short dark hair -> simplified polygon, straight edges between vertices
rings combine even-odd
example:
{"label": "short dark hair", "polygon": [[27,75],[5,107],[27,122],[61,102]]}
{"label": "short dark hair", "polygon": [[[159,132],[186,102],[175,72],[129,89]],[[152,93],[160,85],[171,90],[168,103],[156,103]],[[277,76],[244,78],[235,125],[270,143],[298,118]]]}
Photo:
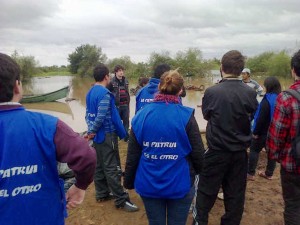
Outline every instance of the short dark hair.
{"label": "short dark hair", "polygon": [[153,78],[155,78],[160,79],[160,78],[165,72],[170,71],[171,67],[167,64],[161,64],[157,66],[154,70]]}
{"label": "short dark hair", "polygon": [[94,68],[93,75],[96,82],[100,82],[103,81],[106,75],[109,75],[109,71],[108,67],[103,64],[100,64],[98,65]]}
{"label": "short dark hair", "polygon": [[266,93],[272,93],[279,94],[281,91],[281,85],[279,81],[276,77],[272,76],[268,77],[264,80],[264,85],[266,89]]}
{"label": "short dark hair", "polygon": [[124,70],[124,67],[121,65],[116,65],[114,68],[114,73],[118,72],[120,70]]}
{"label": "short dark hair", "polygon": [[299,52],[296,52],[293,56],[291,60],[291,68],[294,69],[295,72],[298,77],[300,77],[300,50],[297,51]]}
{"label": "short dark hair", "polygon": [[147,77],[140,77],[138,80],[138,82],[139,86],[143,87],[145,85],[149,82],[149,78]]}
{"label": "short dark hair", "polygon": [[9,56],[5,54],[1,53],[0,54],[0,102],[7,102],[12,100],[13,96],[13,91],[15,84],[16,80],[20,81],[20,69],[17,63]]}
{"label": "short dark hair", "polygon": [[241,73],[244,67],[245,63],[245,58],[239,51],[235,50],[231,50],[223,55],[221,62],[222,64],[222,70],[227,74],[231,74],[237,76],[239,76]]}

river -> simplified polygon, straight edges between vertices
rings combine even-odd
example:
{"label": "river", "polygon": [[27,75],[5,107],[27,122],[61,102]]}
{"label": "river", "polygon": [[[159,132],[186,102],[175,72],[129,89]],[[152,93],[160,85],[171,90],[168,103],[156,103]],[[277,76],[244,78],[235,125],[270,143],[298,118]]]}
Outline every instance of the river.
{"label": "river", "polygon": [[[85,121],[85,98],[86,94],[93,83],[93,78],[84,78],[68,76],[53,76],[51,77],[41,77],[33,78],[31,82],[23,86],[24,93],[29,93],[40,94],[54,91],[70,84],[71,86],[70,92],[68,98],[71,98],[75,100],[66,102],[64,98],[56,102],[45,103],[23,104],[29,110],[43,112],[57,117],[70,126],[74,131],[79,132],[86,131],[87,127]],[[204,131],[207,123],[203,118],[200,107],[202,103],[203,91],[199,91],[187,90],[187,95],[183,99],[183,105],[191,107],[195,109],[195,116],[201,131]],[[187,79],[185,81],[185,86],[189,85],[193,85],[197,86],[204,85],[206,88],[216,83],[220,78],[219,71],[213,71],[213,75],[205,78]],[[130,120],[134,116],[135,108],[135,96],[131,96],[130,109]],[[288,88],[292,81],[291,79],[280,78],[280,81],[284,89]],[[255,77],[254,79],[262,85],[263,83],[264,77]],[[136,81],[130,81],[130,88],[136,87]]]}

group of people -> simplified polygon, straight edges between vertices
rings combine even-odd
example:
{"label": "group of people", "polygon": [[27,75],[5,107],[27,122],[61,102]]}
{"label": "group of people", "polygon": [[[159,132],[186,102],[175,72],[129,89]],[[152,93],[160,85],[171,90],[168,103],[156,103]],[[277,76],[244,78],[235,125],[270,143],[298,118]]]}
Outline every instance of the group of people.
{"label": "group of people", "polygon": [[[147,85],[140,89],[136,95],[136,110],[129,129],[129,107],[130,99],[127,80],[124,75],[124,68],[118,64],[114,70],[115,76],[111,78],[107,67],[102,64],[95,67],[93,73],[95,83],[86,95],[86,121],[88,129],[85,138],[93,141],[93,147],[89,146],[88,142],[59,119],[45,114],[26,111],[19,102],[23,94],[19,67],[9,56],[0,53],[0,206],[1,213],[0,224],[63,224],[67,213],[66,208],[74,208],[83,201],[86,188],[94,180],[96,201],[102,202],[114,199],[115,206],[129,212],[134,212],[140,210],[130,199],[126,189],[134,189],[141,196],[150,225],[175,224],[185,224],[192,201],[196,194],[194,225],[207,225],[210,211],[216,200],[220,187],[224,193],[225,214],[221,218],[221,225],[240,225],[244,208],[247,179],[254,180],[259,152],[265,147],[269,157],[266,170],[257,174],[267,179],[271,179],[277,162],[281,163],[281,179],[283,198],[285,203],[284,220],[286,225],[297,225],[300,220],[300,166],[292,151],[298,130],[300,104],[296,98],[288,92],[281,92],[280,82],[274,77],[268,77],[264,82],[266,93],[259,105],[256,97],[261,94],[263,88],[250,78],[250,70],[245,67],[245,58],[239,51],[233,50],[222,55],[220,72],[223,79],[218,84],[206,89],[202,101],[202,116],[208,121],[206,131],[207,149],[204,148],[198,125],[194,115],[194,109],[183,105],[181,100],[184,90],[184,81],[177,69],[173,70],[166,64],[158,65]],[[57,162],[66,163],[75,175],[75,184],[70,187],[65,194],[62,180],[58,177]],[[291,70],[295,83],[289,88],[300,92],[300,50],[291,59]],[[124,175],[121,166],[118,145],[119,138],[129,143]],[[195,184],[195,175],[200,177],[196,188]],[[246,151],[250,147],[249,159]]]}

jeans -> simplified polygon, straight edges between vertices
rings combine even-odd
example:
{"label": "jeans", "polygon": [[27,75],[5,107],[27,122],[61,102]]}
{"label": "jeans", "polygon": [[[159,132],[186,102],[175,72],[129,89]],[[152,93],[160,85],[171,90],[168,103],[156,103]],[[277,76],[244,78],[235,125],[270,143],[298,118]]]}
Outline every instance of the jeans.
{"label": "jeans", "polygon": [[194,196],[195,192],[194,185],[188,194],[184,197],[180,199],[170,199],[154,198],[150,198],[141,196],[144,204],[148,220],[150,225],[185,225],[188,215],[190,206]]}
{"label": "jeans", "polygon": [[121,105],[119,106],[118,107],[119,114],[120,116],[122,121],[127,133],[127,137],[125,138],[128,138],[129,122],[129,105]]}
{"label": "jeans", "polygon": [[96,150],[97,158],[97,162],[96,169],[94,177],[95,190],[96,194],[96,200],[103,198],[108,196],[111,191],[116,199],[114,204],[118,207],[125,205],[125,201],[129,199],[128,193],[125,192],[121,183],[121,174],[119,168],[120,164],[119,159],[119,155],[117,137],[116,133],[109,133],[111,134],[106,134],[104,142],[99,144],[94,142],[94,146]]}
{"label": "jeans", "polygon": [[284,217],[285,225],[299,225],[300,221],[300,174],[295,174],[287,172],[281,166],[281,178],[282,192],[285,205],[284,212]]}
{"label": "jeans", "polygon": [[198,187],[196,205],[197,212],[195,218],[197,225],[208,225],[208,215],[216,200],[220,187],[222,186],[224,197],[225,214],[221,217],[221,225],[239,225],[241,220],[244,208],[247,172],[247,153],[245,149],[237,152],[218,151],[209,149],[204,155],[203,164],[203,168],[199,176],[199,180]]}
{"label": "jeans", "polygon": [[[249,159],[248,166],[248,174],[254,176],[255,174],[256,169],[259,157],[259,154],[264,146],[265,148],[266,139],[266,135],[262,135],[257,138],[258,139],[252,138],[250,149]],[[268,176],[273,176],[274,171],[276,167],[276,161],[274,160],[268,159],[266,168],[265,173]]]}

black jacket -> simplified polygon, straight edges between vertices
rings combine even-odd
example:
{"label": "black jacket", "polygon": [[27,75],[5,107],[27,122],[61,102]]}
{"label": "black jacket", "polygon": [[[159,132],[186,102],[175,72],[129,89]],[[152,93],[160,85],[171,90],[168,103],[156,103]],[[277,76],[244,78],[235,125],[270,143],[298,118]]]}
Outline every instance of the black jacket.
{"label": "black jacket", "polygon": [[251,121],[258,105],[256,98],[256,92],[240,80],[236,79],[224,79],[223,81],[216,85],[206,89],[202,102],[202,112],[204,117],[208,122],[206,130],[206,137],[209,148],[214,150],[227,151],[238,151],[245,150],[250,146],[251,140]]}
{"label": "black jacket", "polygon": [[119,106],[120,104],[120,86],[124,86],[126,91],[127,97],[127,101],[129,106],[130,100],[129,87],[129,83],[127,79],[124,76],[121,81],[115,76],[114,76],[109,84],[107,88],[111,91],[115,98],[115,102],[116,106]]}

